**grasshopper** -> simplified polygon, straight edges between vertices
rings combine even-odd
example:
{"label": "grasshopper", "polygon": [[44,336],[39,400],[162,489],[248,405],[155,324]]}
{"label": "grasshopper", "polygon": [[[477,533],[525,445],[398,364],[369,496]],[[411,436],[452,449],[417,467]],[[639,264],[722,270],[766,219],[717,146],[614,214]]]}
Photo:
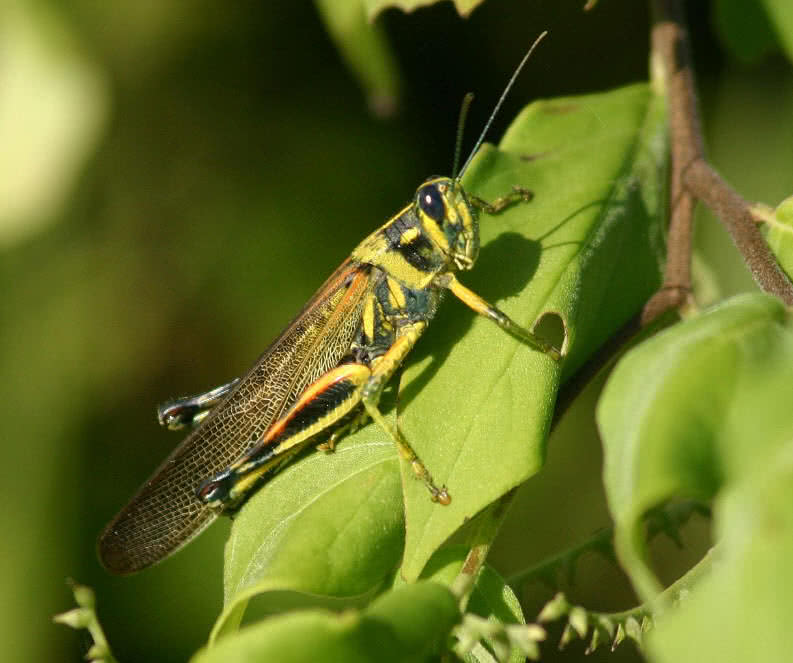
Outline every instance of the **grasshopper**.
{"label": "grasshopper", "polygon": [[[490,203],[465,192],[460,181],[512,85],[543,34],[528,51],[510,80],[465,164],[455,177],[433,177],[420,184],[412,201],[364,240],[318,290],[289,325],[262,354],[248,374],[200,395],[171,401],[158,408],[159,423],[171,429],[194,428],[105,529],[98,540],[99,558],[109,571],[121,574],[136,572],[169,556],[203,530],[220,513],[233,513],[251,493],[308,444],[326,435],[325,448],[331,449],[342,434],[370,417],[388,434],[417,477],[426,485],[432,500],[444,506],[451,499],[445,486],[437,487],[431,475],[397,427],[383,416],[377,406],[384,388],[427,327],[446,291],[534,349],[559,361],[559,351],[463,285],[454,273],[472,269],[480,249],[478,213],[497,214],[512,204],[530,199],[531,193],[519,188]],[[455,172],[464,117],[471,96],[461,111],[455,160]]]}

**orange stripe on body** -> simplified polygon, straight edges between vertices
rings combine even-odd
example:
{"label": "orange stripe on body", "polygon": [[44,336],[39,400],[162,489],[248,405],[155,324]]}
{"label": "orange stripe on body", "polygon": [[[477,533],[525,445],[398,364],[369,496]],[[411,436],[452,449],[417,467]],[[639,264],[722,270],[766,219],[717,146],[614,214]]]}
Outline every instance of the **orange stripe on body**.
{"label": "orange stripe on body", "polygon": [[360,380],[362,375],[368,378],[372,371],[365,365],[353,363],[340,366],[324,375],[308,387],[292,407],[289,413],[270,428],[262,440],[262,446],[270,444],[277,438],[300,411],[303,405],[310,401],[329,388],[338,383],[348,380],[362,384],[366,380]]}

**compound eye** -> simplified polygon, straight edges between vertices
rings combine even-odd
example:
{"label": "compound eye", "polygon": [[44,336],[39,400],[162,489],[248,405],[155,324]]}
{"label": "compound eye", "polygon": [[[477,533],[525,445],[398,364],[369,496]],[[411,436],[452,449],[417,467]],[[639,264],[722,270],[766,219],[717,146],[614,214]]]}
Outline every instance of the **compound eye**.
{"label": "compound eye", "polygon": [[418,203],[422,211],[439,224],[441,223],[445,215],[445,206],[441,194],[436,185],[427,185],[419,190],[418,197]]}

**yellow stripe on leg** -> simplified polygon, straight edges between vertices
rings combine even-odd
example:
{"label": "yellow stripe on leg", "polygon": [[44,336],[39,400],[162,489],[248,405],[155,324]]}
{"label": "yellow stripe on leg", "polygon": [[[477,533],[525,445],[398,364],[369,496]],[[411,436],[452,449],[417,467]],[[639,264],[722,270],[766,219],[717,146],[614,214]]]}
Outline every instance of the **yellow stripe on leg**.
{"label": "yellow stripe on leg", "polygon": [[495,322],[503,329],[512,334],[535,349],[544,353],[556,361],[561,358],[561,352],[549,343],[515,322],[505,314],[459,282],[453,274],[449,273],[443,276],[441,284],[447,288],[461,301],[477,313]]}

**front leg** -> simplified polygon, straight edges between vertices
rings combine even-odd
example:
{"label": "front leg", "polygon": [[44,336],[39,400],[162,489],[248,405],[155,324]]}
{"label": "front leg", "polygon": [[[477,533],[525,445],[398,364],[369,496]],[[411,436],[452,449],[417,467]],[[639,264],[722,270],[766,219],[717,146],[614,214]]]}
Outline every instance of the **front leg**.
{"label": "front leg", "polygon": [[492,305],[458,281],[455,275],[451,273],[447,273],[435,279],[437,284],[448,289],[459,299],[477,313],[492,320],[502,328],[537,350],[544,353],[556,361],[561,360],[561,352],[552,345],[518,324],[497,308]]}
{"label": "front leg", "polygon": [[474,195],[468,194],[468,198],[470,203],[477,208],[491,215],[497,214],[514,204],[520,202],[527,202],[531,201],[533,197],[533,193],[529,190],[519,186],[513,186],[513,191],[494,200],[490,203]]}

